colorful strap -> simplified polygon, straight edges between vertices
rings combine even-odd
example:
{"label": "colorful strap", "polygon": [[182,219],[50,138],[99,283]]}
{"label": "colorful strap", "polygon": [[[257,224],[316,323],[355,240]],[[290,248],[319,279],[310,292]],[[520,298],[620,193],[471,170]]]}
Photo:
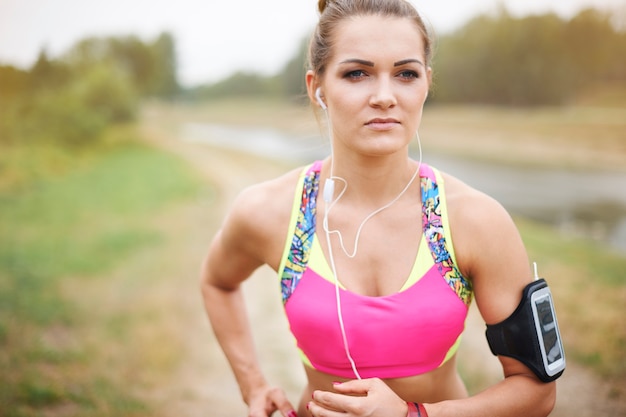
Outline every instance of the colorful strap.
{"label": "colorful strap", "polygon": [[315,232],[316,224],[315,220],[317,195],[319,190],[320,163],[316,163],[311,165],[305,174],[303,182],[300,207],[297,215],[298,217],[295,230],[293,233],[291,245],[281,277],[281,291],[283,304],[287,302],[302,277],[308,263],[310,250]]}
{"label": "colorful strap", "polygon": [[442,216],[443,205],[439,190],[439,186],[436,180],[435,172],[428,166],[423,164],[421,176],[422,200],[422,219],[423,229],[434,261],[440,273],[445,279],[449,286],[466,305],[470,305],[472,298],[472,287],[471,282],[464,277],[456,265],[448,249]]}

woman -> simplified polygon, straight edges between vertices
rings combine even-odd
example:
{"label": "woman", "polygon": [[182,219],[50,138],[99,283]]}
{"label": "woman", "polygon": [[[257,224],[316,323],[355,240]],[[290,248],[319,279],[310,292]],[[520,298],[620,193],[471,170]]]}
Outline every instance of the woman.
{"label": "woman", "polygon": [[[499,416],[546,416],[555,402],[555,383],[543,383],[525,365],[514,359],[500,356],[505,379],[483,392],[470,398],[456,370],[456,353],[468,307],[473,297],[486,323],[493,324],[508,318],[520,301],[522,289],[532,280],[527,254],[511,218],[498,203],[455,178],[409,157],[409,146],[418,131],[432,76],[430,42],[425,26],[414,8],[405,0],[319,0],[320,20],[311,42],[306,84],[310,99],[327,117],[332,146],[331,157],[243,191],[212,243],[204,265],[202,288],[206,309],[218,339],[232,367],[251,416],[268,416],[278,410],[285,416]],[[257,364],[239,285],[261,264],[269,264],[280,276],[286,314],[302,355],[308,381],[296,412],[281,390],[268,385]]]}

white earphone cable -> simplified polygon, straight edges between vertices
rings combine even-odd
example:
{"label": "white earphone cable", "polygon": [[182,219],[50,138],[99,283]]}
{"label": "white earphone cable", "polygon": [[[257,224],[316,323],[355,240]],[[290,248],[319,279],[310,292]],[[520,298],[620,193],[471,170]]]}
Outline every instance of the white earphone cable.
{"label": "white earphone cable", "polygon": [[[354,360],[352,357],[349,347],[342,314],[339,284],[337,273],[331,246],[330,235],[327,231],[326,236],[327,245],[329,250],[329,260],[333,273],[335,288],[335,295],[338,315],[337,313],[344,348],[346,356],[349,361],[354,374],[357,379],[361,381],[361,377],[358,371]],[[325,213],[324,219],[324,223],[327,223],[327,213]]]}

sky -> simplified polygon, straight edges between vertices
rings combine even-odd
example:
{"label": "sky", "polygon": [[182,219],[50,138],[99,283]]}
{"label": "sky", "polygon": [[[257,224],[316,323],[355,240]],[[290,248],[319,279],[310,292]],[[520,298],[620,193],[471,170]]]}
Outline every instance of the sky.
{"label": "sky", "polygon": [[[136,35],[146,41],[151,41],[164,31],[170,31],[176,42],[179,76],[181,83],[186,86],[218,81],[235,71],[244,71],[270,74],[278,72],[295,53],[301,41],[310,34],[317,20],[317,0],[24,0],[0,0],[0,64],[29,68],[44,47],[50,57],[60,56],[81,39],[92,36],[119,36]],[[569,18],[585,7],[616,10],[626,14],[626,0],[411,0],[437,35],[453,30],[474,16],[495,11],[502,4],[515,16],[551,12]]]}

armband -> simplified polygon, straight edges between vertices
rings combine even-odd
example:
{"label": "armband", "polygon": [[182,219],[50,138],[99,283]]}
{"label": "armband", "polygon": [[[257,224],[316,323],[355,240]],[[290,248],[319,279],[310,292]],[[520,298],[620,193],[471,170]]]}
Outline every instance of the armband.
{"label": "armband", "polygon": [[487,325],[486,336],[491,352],[495,355],[500,355],[509,357],[519,360],[531,369],[539,379],[545,382],[556,380],[564,371],[566,362],[555,311],[550,290],[544,279],[539,279],[527,285],[524,289],[521,302],[512,314],[502,322],[492,325]]}

